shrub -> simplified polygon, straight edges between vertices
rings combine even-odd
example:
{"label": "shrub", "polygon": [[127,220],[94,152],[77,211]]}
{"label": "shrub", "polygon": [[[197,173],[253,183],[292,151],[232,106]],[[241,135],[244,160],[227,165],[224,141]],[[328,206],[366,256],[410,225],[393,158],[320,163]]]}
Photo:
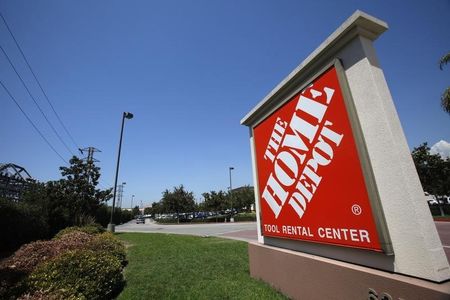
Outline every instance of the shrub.
{"label": "shrub", "polygon": [[87,233],[96,234],[102,233],[106,231],[105,228],[101,225],[97,223],[92,223],[88,225],[87,225],[81,228],[83,229],[82,231]]}
{"label": "shrub", "polygon": [[81,227],[95,225],[96,220],[95,217],[89,214],[84,213],[80,213],[75,219],[75,224]]}
{"label": "shrub", "polygon": [[19,203],[9,200],[0,198],[0,226],[1,230],[0,241],[0,252],[5,251],[13,251],[25,243],[35,240],[42,239],[48,237],[49,228],[44,215],[37,207],[23,203]]}
{"label": "shrub", "polygon": [[67,251],[71,250],[82,249],[93,240],[95,236],[82,232],[74,231],[61,236],[59,240],[41,241],[37,241],[24,245],[18,250],[10,258],[6,259],[3,265],[8,268],[15,269],[21,272],[27,273],[31,273],[39,264],[49,260]]}
{"label": "shrub", "polygon": [[[25,277],[31,273],[28,280],[31,290],[20,298],[29,300],[46,299],[102,299],[120,287],[122,281],[121,268],[126,264],[125,246],[110,233],[104,233],[104,229],[98,225],[79,227],[70,227],[60,231],[53,240],[45,241],[38,241],[23,245],[14,255],[0,263],[0,299],[15,299],[26,290]],[[98,291],[98,295],[94,295],[94,291]],[[48,284],[43,282],[49,280]]]}
{"label": "shrub", "polygon": [[101,255],[109,254],[117,258],[124,267],[126,263],[126,254],[125,247],[121,241],[116,238],[113,234],[108,232],[95,236],[89,244],[87,244],[86,248],[97,252],[101,252],[100,256]]}
{"label": "shrub", "polygon": [[195,223],[222,223],[226,221],[226,220],[229,221],[229,217],[223,216],[212,216],[214,217],[210,217],[203,219],[194,219],[190,222]]}
{"label": "shrub", "polygon": [[111,208],[104,204],[100,205],[96,212],[95,219],[96,217],[96,222],[100,223],[102,226],[106,227],[110,220]]}
{"label": "shrub", "polygon": [[54,239],[59,239],[63,236],[69,233],[74,232],[83,232],[89,234],[97,234],[105,232],[105,230],[101,225],[97,224],[93,224],[81,227],[76,226],[64,228],[55,235]]}
{"label": "shrub", "polygon": [[95,235],[94,235],[79,231],[73,231],[65,234],[54,240],[58,246],[61,250],[72,250],[79,249],[85,247],[87,243],[91,242],[95,237]]}
{"label": "shrub", "polygon": [[162,224],[177,224],[178,222],[178,220],[174,218],[168,218],[164,219],[157,219],[156,222]]}
{"label": "shrub", "polygon": [[[96,221],[97,222],[101,224],[101,225],[105,227],[109,224],[110,220],[111,212],[111,207],[109,207],[104,204],[103,204],[97,209],[95,217]],[[113,223],[116,224],[120,224],[125,223],[133,219],[134,217],[133,213],[124,209],[116,208],[113,215]]]}
{"label": "shrub", "polygon": [[19,300],[85,300],[85,298],[79,297],[72,295],[71,295],[67,292],[59,290],[60,291],[50,292],[43,291],[39,290],[41,291],[36,291],[32,293],[27,293],[16,299]]}
{"label": "shrub", "polygon": [[13,268],[3,267],[5,268],[0,268],[0,299],[16,299],[18,295],[22,294],[26,289],[25,279],[26,275],[25,273],[20,271]]}
{"label": "shrub", "polygon": [[234,216],[235,221],[256,221],[256,213],[240,213]]}
{"label": "shrub", "polygon": [[123,277],[121,272],[122,268],[121,264],[117,258],[113,256],[104,254],[102,255],[90,250],[75,250],[66,253],[37,267],[30,275],[28,281],[31,291],[38,291],[42,290],[50,293],[62,291],[76,297],[90,299],[111,299],[114,295],[123,285]]}
{"label": "shrub", "polygon": [[23,245],[20,249],[16,251],[14,255],[7,259],[5,261],[3,264],[5,268],[13,269],[27,274],[33,271],[38,264],[49,259],[53,257],[57,254],[57,249],[54,241],[38,241]]}
{"label": "shrub", "polygon": [[441,216],[441,207],[444,214],[450,214],[450,204],[435,204],[433,205],[429,205],[430,210],[433,216]]}

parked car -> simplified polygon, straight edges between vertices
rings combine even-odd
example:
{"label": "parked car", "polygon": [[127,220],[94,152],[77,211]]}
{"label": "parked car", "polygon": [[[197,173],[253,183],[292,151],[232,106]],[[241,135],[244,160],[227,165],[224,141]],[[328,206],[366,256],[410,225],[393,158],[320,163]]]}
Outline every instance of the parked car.
{"label": "parked car", "polygon": [[443,199],[445,204],[450,204],[450,196],[444,196]]}
{"label": "parked car", "polygon": [[138,217],[136,220],[136,224],[144,224],[145,223],[145,219],[142,217]]}
{"label": "parked car", "polygon": [[439,204],[439,203],[434,195],[428,194],[430,193],[425,192],[425,198],[428,203],[428,204],[432,205]]}

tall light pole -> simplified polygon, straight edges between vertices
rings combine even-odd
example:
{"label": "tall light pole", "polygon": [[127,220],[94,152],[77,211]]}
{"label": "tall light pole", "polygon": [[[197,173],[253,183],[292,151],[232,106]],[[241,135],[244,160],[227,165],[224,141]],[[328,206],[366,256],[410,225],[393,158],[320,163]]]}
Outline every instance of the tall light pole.
{"label": "tall light pole", "polygon": [[131,202],[131,211],[133,211],[133,202],[135,195],[132,195]]}
{"label": "tall light pole", "polygon": [[133,114],[128,112],[123,112],[121,127],[120,137],[118,153],[116,168],[115,179],[114,189],[113,198],[113,204],[111,212],[110,222],[108,225],[108,229],[106,229],[110,232],[114,232],[115,230],[115,226],[113,222],[113,216],[115,207],[116,193],[118,176],[120,160],[122,141],[124,124],[125,118],[127,119],[131,119],[133,118]]}
{"label": "tall light pole", "polygon": [[234,167],[229,167],[229,172],[230,188],[230,195],[231,209],[230,222],[234,222],[233,211],[233,203],[232,186],[232,180],[231,171],[234,170]]}

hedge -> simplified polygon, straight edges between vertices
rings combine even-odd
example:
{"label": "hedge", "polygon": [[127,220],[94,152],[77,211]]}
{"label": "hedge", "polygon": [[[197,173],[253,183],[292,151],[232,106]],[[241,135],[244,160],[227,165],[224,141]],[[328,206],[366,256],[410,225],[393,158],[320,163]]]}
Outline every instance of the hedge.
{"label": "hedge", "polygon": [[23,245],[20,249],[15,252],[14,255],[4,261],[2,269],[7,268],[13,269],[26,274],[30,273],[35,269],[37,265],[54,257],[58,254],[58,250],[57,243],[53,241],[38,241]]}
{"label": "hedge", "polygon": [[[0,299],[15,299],[26,290],[25,278],[31,273],[40,265],[70,250],[79,249],[86,247],[86,235],[92,241],[91,235],[81,232],[73,232],[66,235],[60,240],[41,241],[37,241],[24,245],[10,257],[4,260],[0,266]],[[32,294],[23,299],[59,299],[49,295],[43,296],[39,294]]]}
{"label": "hedge", "polygon": [[39,263],[46,261],[67,251],[86,248],[87,244],[94,240],[95,236],[84,232],[74,231],[66,234],[55,240],[41,241],[37,241],[24,245],[9,258],[5,260],[4,264],[7,264],[8,267],[17,269],[26,273],[30,273]]}
{"label": "hedge", "polygon": [[[96,283],[102,293],[106,295],[120,288],[122,282],[121,271],[126,262],[126,255],[125,248],[122,242],[109,233],[94,234],[85,232],[102,232],[98,228],[94,230],[91,225],[86,227],[74,227],[63,230],[52,240],[34,242],[24,245],[10,257],[2,261],[0,265],[0,299],[15,299],[22,294],[21,299],[35,300],[40,299],[103,299],[101,295],[97,297],[90,292],[91,288],[88,283],[83,282],[68,289],[53,288],[60,286],[62,278],[57,276],[66,276],[66,271],[70,273],[70,269],[64,271],[63,266],[68,267],[67,263],[61,261],[61,257],[65,257],[70,253],[76,253],[74,262],[79,264],[82,269],[74,272],[79,272],[72,276],[93,276],[111,281],[113,286],[102,286],[101,282]],[[110,274],[110,267],[121,277],[120,280]],[[99,263],[110,264],[104,269],[98,267]],[[47,281],[51,288],[40,282],[40,280]],[[58,267],[54,266],[55,262],[59,262]],[[42,267],[49,264],[54,267]],[[84,274],[84,271],[95,275]],[[46,272],[56,272],[59,274],[47,273]],[[27,290],[27,283],[31,289]],[[98,258],[92,258],[93,254]],[[88,254],[78,254],[82,252]]]}
{"label": "hedge", "polygon": [[54,293],[63,292],[64,294],[87,299],[111,299],[123,286],[122,266],[120,262],[116,257],[103,253],[100,256],[97,252],[90,250],[77,250],[67,252],[56,258],[38,266],[30,275],[28,279],[28,284],[32,292],[45,291],[48,293]]}
{"label": "hedge", "polygon": [[240,213],[234,216],[234,220],[238,222],[249,221],[256,221],[256,213]]}
{"label": "hedge", "polygon": [[442,207],[442,211],[447,215],[450,215],[450,204],[432,204],[434,205],[429,205],[430,210],[432,215],[435,216],[441,216],[441,213],[440,206]]}
{"label": "hedge", "polygon": [[227,221],[229,221],[229,216],[213,216],[204,219],[196,218],[197,219],[192,219],[191,223],[223,223]]}
{"label": "hedge", "polygon": [[71,295],[64,291],[54,291],[52,292],[39,290],[32,293],[27,293],[18,298],[17,300],[87,300],[83,297],[79,297],[72,295]]}
{"label": "hedge", "polygon": [[13,251],[22,245],[31,241],[48,238],[49,231],[49,227],[43,214],[39,208],[5,199],[0,198],[0,226],[1,230],[0,241],[0,252],[7,251]]}
{"label": "hedge", "polygon": [[25,281],[26,275],[24,272],[11,268],[5,267],[7,268],[0,268],[0,299],[16,299],[17,295],[21,295],[22,293],[26,291],[26,285]]}
{"label": "hedge", "polygon": [[122,242],[115,237],[112,233],[106,232],[105,233],[95,236],[95,238],[86,245],[86,249],[92,250],[98,252],[102,252],[98,255],[103,255],[105,254],[114,256],[118,259],[122,266],[126,266],[126,252],[125,247]]}
{"label": "hedge", "polygon": [[62,236],[72,232],[83,232],[89,234],[97,234],[105,232],[105,229],[99,224],[90,224],[92,225],[88,225],[81,227],[76,226],[64,228],[55,235],[54,239],[60,239]]}

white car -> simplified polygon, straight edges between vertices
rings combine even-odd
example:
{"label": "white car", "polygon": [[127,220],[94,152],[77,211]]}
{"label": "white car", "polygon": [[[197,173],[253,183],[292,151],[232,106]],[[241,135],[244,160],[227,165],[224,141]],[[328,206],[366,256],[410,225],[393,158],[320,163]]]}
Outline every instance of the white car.
{"label": "white car", "polygon": [[428,203],[428,204],[432,205],[436,204],[439,204],[435,196],[433,195],[428,194],[430,193],[425,192],[425,198]]}
{"label": "white car", "polygon": [[443,196],[443,200],[442,198],[444,204],[450,204],[450,196]]}

